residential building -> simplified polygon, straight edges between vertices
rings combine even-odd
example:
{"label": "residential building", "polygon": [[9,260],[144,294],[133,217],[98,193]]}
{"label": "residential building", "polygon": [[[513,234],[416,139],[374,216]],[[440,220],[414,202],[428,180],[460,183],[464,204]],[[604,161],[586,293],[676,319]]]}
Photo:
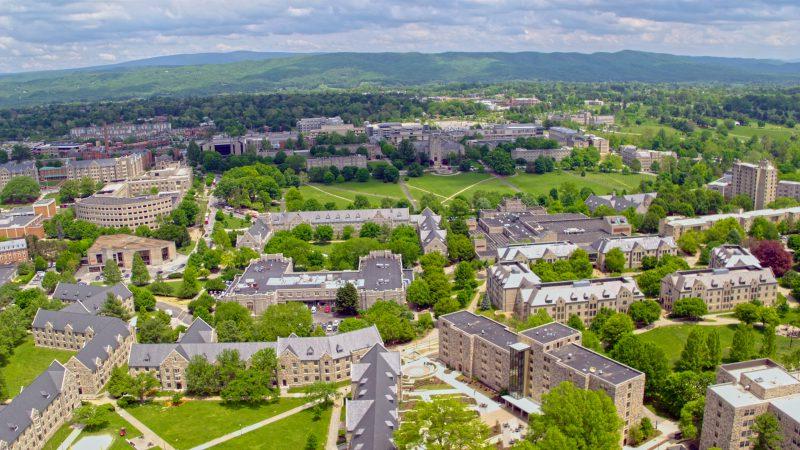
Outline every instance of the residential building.
{"label": "residential building", "polygon": [[800,218],[800,207],[790,207],[792,208],[774,209],[768,209],[749,211],[739,213],[717,214],[695,217],[669,216],[660,220],[659,227],[659,234],[663,236],[671,236],[676,240],[684,233],[688,231],[703,231],[707,230],[716,222],[730,218],[734,219],[746,230],[750,229],[754,220],[760,217],[776,224],[787,220],[797,222]]}
{"label": "residential building", "polygon": [[144,162],[141,153],[133,153],[128,155],[114,158],[78,160],[66,160],[64,166],[44,168],[40,171],[41,181],[78,180],[86,177],[97,183],[107,183],[132,179],[144,174]]}
{"label": "residential building", "polygon": [[114,368],[125,364],[135,337],[133,328],[118,318],[64,310],[58,311],[38,309],[31,326],[35,346],[77,351],[64,365],[70,372],[75,373],[78,395],[93,395],[99,393],[107,382]]}
{"label": "residential building", "polygon": [[401,397],[401,353],[386,350],[381,344],[376,344],[356,363],[352,364],[351,375],[351,388],[352,398],[346,399],[345,418],[348,446],[349,450],[392,450],[396,448],[393,441],[393,434],[399,426],[398,402]]}
{"label": "residential building", "polygon": [[135,312],[132,292],[121,282],[111,286],[99,286],[82,283],[73,283],[59,282],[56,287],[51,297],[58,300],[67,305],[62,311],[82,312],[92,314],[99,314],[109,295],[110,294],[117,298],[128,311],[132,313]]}
{"label": "residential building", "polygon": [[544,261],[550,263],[560,260],[567,259],[571,256],[573,252],[579,248],[576,244],[568,241],[561,241],[557,242],[547,242],[528,244],[516,244],[505,247],[498,247],[496,253],[496,263],[514,261],[518,261],[528,263],[534,263],[538,261]]}
{"label": "residential building", "polygon": [[753,200],[754,209],[763,209],[776,198],[778,177],[777,176],[777,170],[768,160],[762,160],[758,165],[740,162],[733,165],[730,189],[728,191],[730,198],[740,195],[745,195]]}
{"label": "residential building", "polygon": [[39,179],[38,170],[35,161],[30,160],[19,162],[11,161],[1,164],[0,165],[0,190],[14,177],[26,176],[31,178],[38,183]]}
{"label": "residential building", "polygon": [[678,248],[675,240],[671,237],[661,237],[657,235],[637,235],[639,236],[608,237],[602,238],[593,245],[597,253],[596,265],[600,270],[608,271],[605,264],[607,255],[611,250],[616,248],[622,251],[625,257],[625,268],[631,268],[635,269],[641,267],[642,261],[645,257],[649,257],[660,258],[666,255],[676,255]]}
{"label": "residential building", "polygon": [[39,238],[44,238],[45,234],[43,226],[44,220],[53,217],[57,212],[55,199],[44,199],[36,201],[32,206],[19,207],[0,213],[0,237],[10,239],[19,238],[23,238],[27,236],[35,236]]}
{"label": "residential building", "polygon": [[0,265],[12,264],[28,260],[29,257],[27,243],[25,239],[11,239],[13,240],[0,241]]}
{"label": "residential building", "polygon": [[55,359],[48,368],[37,377],[0,410],[0,420],[3,424],[0,428],[0,448],[10,450],[42,449],[56,431],[71,418],[73,411],[81,405],[76,375]]}
{"label": "residential building", "polygon": [[755,267],[761,267],[760,261],[747,249],[739,245],[727,244],[724,244],[711,250],[709,265],[710,268],[731,268],[752,266]]}
{"label": "residential building", "polygon": [[366,120],[364,123],[365,132],[369,138],[370,142],[377,143],[385,140],[397,146],[403,140],[426,140],[429,126],[414,122],[409,123],[391,122],[373,124]]}
{"label": "residential building", "polygon": [[336,167],[341,170],[345,167],[350,167],[367,168],[367,159],[364,155],[358,154],[352,154],[345,156],[331,156],[306,158],[306,168],[311,169],[317,167],[325,168]]}
{"label": "residential building", "polygon": [[572,151],[572,147],[561,146],[563,147],[552,149],[533,149],[517,148],[511,151],[512,158],[516,161],[521,159],[531,163],[540,157],[547,157],[552,158],[556,161],[560,161],[570,156]]}
{"label": "residential building", "polygon": [[677,300],[681,298],[696,297],[700,298],[706,303],[709,312],[733,310],[736,305],[754,300],[758,300],[767,306],[772,305],[777,297],[777,281],[771,269],[753,266],[744,266],[740,267],[699,269],[680,271],[665,276],[661,281],[660,300],[664,309],[669,312]]}
{"label": "residential building", "polygon": [[520,289],[527,288],[540,283],[541,279],[535,274],[530,269],[527,262],[514,260],[509,261],[498,261],[498,263],[490,266],[488,270],[486,294],[489,300],[495,308],[508,312],[514,311],[514,306]]}
{"label": "residential building", "polygon": [[160,223],[159,219],[169,214],[178,204],[184,193],[178,192],[161,192],[152,195],[132,196],[130,192],[128,183],[113,183],[107,185],[102,189],[91,196],[76,200],[74,207],[76,218],[88,221],[102,227],[107,227],[136,229],[139,225],[145,225],[152,229],[157,228]]}
{"label": "residential building", "polygon": [[292,260],[280,254],[269,254],[251,262],[243,274],[237,277],[219,301],[234,301],[244,306],[253,314],[260,315],[270,305],[294,301],[304,302],[310,305],[333,306],[338,289],[348,283],[354,284],[359,293],[359,309],[367,309],[379,300],[389,300],[404,304],[406,287],[413,278],[413,271],[403,269],[402,257],[387,250],[378,250],[360,258],[357,270],[309,272],[294,272]]}
{"label": "residential building", "polygon": [[725,450],[752,449],[754,445],[753,439],[754,435],[753,426],[758,416],[769,412],[777,418],[782,436],[781,448],[789,450],[800,448],[800,381],[783,367],[768,358],[741,362],[724,364],[717,369],[716,384],[707,387],[700,444],[700,448],[705,449],[715,447]]}
{"label": "residential building", "polygon": [[371,222],[380,225],[387,225],[391,227],[410,224],[410,214],[408,208],[387,208],[381,209],[342,210],[324,211],[305,211],[270,213],[268,217],[271,228],[276,231],[290,230],[302,223],[308,224],[314,227],[321,225],[328,225],[332,226],[336,234],[340,234],[345,227],[350,226],[357,232],[365,222]]}
{"label": "residential building", "polygon": [[318,381],[331,382],[340,382],[350,378],[352,365],[359,362],[362,356],[375,345],[383,344],[375,326],[335,335],[320,337],[298,337],[293,334],[285,338],[278,338],[277,342],[216,342],[216,335],[208,324],[198,322],[198,318],[176,343],[152,344],[133,344],[128,361],[131,374],[150,372],[159,380],[164,390],[186,390],[186,368],[193,357],[200,356],[213,363],[223,350],[237,350],[242,361],[248,361],[259,350],[272,347],[276,352],[279,364],[276,383],[281,387],[294,387],[308,385]]}
{"label": "residential building", "polygon": [[510,123],[508,124],[492,124],[482,128],[480,131],[484,138],[494,140],[512,141],[518,138],[536,137],[540,137],[544,135],[544,127],[533,123]]}
{"label": "residential building", "polygon": [[125,234],[99,236],[87,251],[88,264],[90,272],[100,272],[108,260],[113,260],[119,267],[130,270],[132,266],[134,255],[139,254],[146,265],[159,266],[173,260],[177,254],[174,242]]}
{"label": "residential building", "polygon": [[783,180],[779,180],[777,184],[776,198],[779,197],[783,197],[795,199],[800,201],[800,182],[794,181]]}
{"label": "residential building", "polygon": [[243,233],[237,236],[236,247],[247,247],[255,250],[260,253],[264,248],[272,233],[271,225],[267,216],[258,216],[253,222],[251,226]]}
{"label": "residential building", "polygon": [[519,289],[516,296],[513,310],[515,317],[524,321],[541,310],[545,312],[557,322],[566,323],[572,315],[577,315],[586,325],[590,324],[601,308],[608,308],[616,312],[627,312],[631,304],[637,301],[644,300],[644,295],[640,290],[632,277],[625,276],[582,280],[539,283]]}
{"label": "residential building", "polygon": [[344,125],[344,121],[338,116],[333,117],[322,117],[302,118],[297,121],[297,131],[307,134],[313,131],[319,131],[324,126],[337,126]]}
{"label": "residential building", "polygon": [[171,129],[171,123],[165,120],[154,120],[150,119],[142,122],[132,123],[117,123],[106,125],[96,125],[85,127],[75,127],[70,130],[70,137],[77,139],[99,139],[124,140],[128,138],[147,138],[170,133]]}
{"label": "residential building", "polygon": [[169,192],[178,192],[184,195],[192,186],[193,176],[191,168],[177,165],[173,165],[165,168],[152,170],[147,172],[127,181],[129,192],[131,196],[138,196],[152,194],[156,192],[164,193]]}
{"label": "residential building", "polygon": [[630,167],[634,164],[634,161],[639,161],[642,172],[653,172],[654,164],[661,165],[668,158],[672,158],[677,159],[677,155],[673,152],[667,151],[660,151],[645,149],[640,149],[632,145],[624,145],[620,147],[620,153],[623,159],[623,163]]}
{"label": "residential building", "polygon": [[606,206],[618,212],[622,212],[629,208],[633,208],[638,214],[645,214],[653,200],[657,197],[657,193],[648,193],[619,195],[615,194],[599,196],[592,194],[584,202],[593,214],[599,206]]}
{"label": "residential building", "polygon": [[411,215],[410,219],[416,226],[420,241],[421,246],[424,254],[435,252],[439,252],[443,255],[447,255],[447,230],[441,227],[441,216],[434,213],[433,211],[426,207],[419,215]]}
{"label": "residential building", "polygon": [[437,326],[439,333],[439,358],[449,368],[462,372],[466,377],[475,379],[496,392],[508,391],[508,395],[502,395],[503,400],[522,414],[540,413],[538,403],[542,395],[564,381],[569,381],[582,389],[600,390],[609,395],[616,406],[617,413],[624,422],[623,439],[627,437],[629,428],[638,424],[642,415],[645,375],[640,372],[581,346],[581,333],[560,323],[551,323],[517,333],[499,323],[467,311],[459,311],[438,317]]}

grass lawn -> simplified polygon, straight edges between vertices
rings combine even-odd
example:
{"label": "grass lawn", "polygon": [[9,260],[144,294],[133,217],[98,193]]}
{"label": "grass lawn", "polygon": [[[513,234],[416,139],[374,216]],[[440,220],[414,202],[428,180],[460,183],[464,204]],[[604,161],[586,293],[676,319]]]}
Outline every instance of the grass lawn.
{"label": "grass lawn", "polygon": [[56,450],[59,446],[67,437],[72,431],[72,429],[69,424],[65,424],[60,427],[46,443],[42,450]]}
{"label": "grass lawn", "polygon": [[251,222],[244,219],[241,219],[237,217],[232,217],[225,213],[224,218],[221,222],[225,229],[235,229],[250,228]]}
{"label": "grass lawn", "polygon": [[8,386],[10,396],[14,396],[20,392],[21,387],[29,384],[51,364],[54,359],[56,359],[63,363],[67,361],[75,352],[38,347],[34,347],[33,336],[28,336],[20,345],[16,347],[7,365],[2,368],[2,374]]}
{"label": "grass lawn", "polygon": [[442,176],[427,174],[422,177],[416,178],[411,178],[406,183],[409,187],[410,192],[415,198],[419,199],[425,194],[424,190],[443,198],[446,198],[466,188],[475,183],[488,179],[492,175],[473,172],[457,174],[456,175]]}
{"label": "grass lawn", "polygon": [[330,422],[331,408],[324,410],[319,420],[314,420],[314,413],[308,409],[270,424],[214,447],[221,450],[226,449],[234,450],[243,449],[282,449],[291,450],[304,448],[307,439],[310,434],[314,434],[317,438],[318,448],[323,448],[326,441],[328,426]]}
{"label": "grass lawn", "polygon": [[471,200],[475,192],[482,191],[487,191],[503,194],[513,195],[517,192],[512,188],[498,179],[492,179],[470,187],[458,195],[462,196],[468,200]]}
{"label": "grass lawn", "polygon": [[762,129],[756,125],[740,126],[733,127],[735,128],[729,131],[729,135],[747,139],[753,136],[767,136],[771,138],[787,139],[794,135],[798,134],[798,130],[771,124],[766,124]]}
{"label": "grass lawn", "polygon": [[313,250],[317,250],[326,255],[329,255],[332,249],[335,244],[333,243],[321,244],[317,243],[313,243],[312,246]]}
{"label": "grass lawn", "polygon": [[[226,405],[219,401],[205,401],[201,400],[189,401],[177,407],[168,407],[158,402],[132,406],[127,410],[173,446],[180,449],[188,449],[238,429],[306,403],[305,398],[282,398],[277,402],[265,403],[254,405]],[[291,432],[286,435],[278,439],[285,439]]]}
{"label": "grass lawn", "polygon": [[[723,360],[727,357],[735,330],[735,325],[705,326],[685,324],[681,325],[662,327],[654,329],[638,335],[644,341],[652,342],[664,351],[668,359],[674,364],[679,358],[689,334],[696,327],[701,327],[705,329],[716,329],[719,333],[721,345],[723,349]],[[796,346],[800,345],[800,342],[793,344],[789,338],[777,336],[777,353],[781,354],[789,350],[791,345]],[[762,337],[760,333],[760,329],[756,328],[756,349],[760,348]]]}
{"label": "grass lawn", "polygon": [[[288,394],[289,393],[304,393],[306,388],[305,386],[297,386],[295,387],[291,387],[287,389]],[[345,380],[338,382],[334,383],[335,388],[339,388],[343,387],[348,386],[352,383],[351,382],[350,380]]]}
{"label": "grass lawn", "polygon": [[[352,198],[344,196],[341,198],[327,193],[327,191],[323,192],[308,185],[301,185],[298,189],[305,200],[313,198],[319,201],[323,205],[326,203],[331,202],[335,203],[337,209],[344,209],[352,202]],[[325,190],[327,186],[318,188]]]}
{"label": "grass lawn", "polygon": [[[75,442],[80,441],[83,437],[95,435],[108,434],[114,436],[114,440],[108,450],[123,450],[132,448],[125,440],[137,437],[143,434],[115,412],[108,412],[108,424],[100,430],[89,432],[81,432]],[[126,429],[126,437],[119,437],[119,431],[122,427]]]}
{"label": "grass lawn", "polygon": [[553,187],[557,187],[568,181],[574,183],[579,190],[585,187],[589,187],[598,195],[605,195],[616,189],[620,191],[624,189],[630,192],[638,188],[640,181],[652,178],[646,175],[636,174],[624,175],[620,173],[599,173],[587,172],[585,177],[581,177],[579,172],[567,171],[536,174],[518,173],[507,180],[523,191],[534,195],[547,194]]}

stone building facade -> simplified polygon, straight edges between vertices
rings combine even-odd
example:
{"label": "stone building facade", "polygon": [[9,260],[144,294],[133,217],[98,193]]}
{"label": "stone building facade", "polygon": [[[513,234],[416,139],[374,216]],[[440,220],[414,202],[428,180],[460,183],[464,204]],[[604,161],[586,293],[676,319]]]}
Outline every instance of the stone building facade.
{"label": "stone building facade", "polygon": [[337,235],[341,234],[343,229],[348,226],[358,233],[363,224],[369,222],[392,227],[400,225],[407,225],[411,223],[409,208],[387,208],[382,209],[341,210],[327,211],[305,211],[274,213],[269,214],[268,218],[271,228],[276,231],[289,230],[303,223],[316,227],[320,225],[328,225],[332,227]]}
{"label": "stone building facade", "polygon": [[176,257],[177,253],[174,242],[124,234],[100,236],[87,251],[88,264],[90,272],[100,272],[108,260],[113,260],[120,267],[131,270],[135,254],[139,254],[146,265],[158,266],[171,261]]}
{"label": "stone building facade", "polygon": [[746,230],[750,229],[754,220],[759,217],[776,224],[786,220],[797,222],[800,218],[800,207],[791,207],[791,208],[755,210],[738,213],[717,214],[694,217],[672,216],[661,219],[659,223],[659,235],[664,236],[671,236],[677,240],[683,234],[689,231],[704,231],[709,229],[714,223],[731,218],[735,220]]}
{"label": "stone building facade", "polygon": [[660,258],[666,255],[676,255],[678,250],[677,244],[673,238],[669,237],[660,237],[656,235],[612,237],[604,238],[593,244],[593,248],[596,249],[597,255],[596,266],[601,270],[608,271],[605,265],[606,256],[612,249],[617,248],[622,251],[625,257],[625,268],[631,268],[635,269],[641,267],[642,261],[645,257],[649,257]]}
{"label": "stone building facade", "polygon": [[773,304],[777,298],[778,288],[777,281],[771,269],[753,266],[743,266],[730,268],[700,269],[680,271],[667,275],[662,279],[659,299],[664,309],[669,312],[678,299],[693,297],[701,298],[706,304],[709,312],[733,310],[736,305],[754,300],[760,300],[764,305],[769,306]]}
{"label": "stone building facade", "polygon": [[26,239],[14,239],[12,240],[4,241],[0,242],[0,264],[6,265],[24,261],[26,261],[29,257]]}
{"label": "stone building facade", "polygon": [[0,191],[13,177],[25,176],[30,177],[38,183],[39,179],[37,167],[35,161],[27,161],[19,162],[12,161],[0,164]]}
{"label": "stone building facade", "polygon": [[328,168],[332,166],[341,170],[345,167],[350,167],[367,168],[367,158],[360,154],[352,154],[354,155],[340,156],[318,157],[306,159],[306,168],[311,169],[317,167]]}
{"label": "stone building facade", "polygon": [[18,207],[6,212],[0,213],[0,237],[10,239],[19,238],[23,238],[27,236],[35,236],[39,238],[44,238],[45,234],[43,224],[45,220],[54,216],[57,212],[57,208],[55,203],[55,199],[43,199],[36,201],[32,206]]}

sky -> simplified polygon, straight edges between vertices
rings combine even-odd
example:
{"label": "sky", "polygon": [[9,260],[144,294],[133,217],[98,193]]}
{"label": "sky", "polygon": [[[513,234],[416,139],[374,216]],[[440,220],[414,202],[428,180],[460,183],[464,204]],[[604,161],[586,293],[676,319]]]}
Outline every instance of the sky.
{"label": "sky", "polygon": [[768,58],[800,60],[800,0],[518,0],[318,0],[296,1],[251,0],[99,0],[95,1],[45,0],[0,0],[0,72],[18,72],[92,66],[170,54],[243,50],[262,51],[317,52],[354,51],[358,52],[527,51],[571,51],[587,53],[628,49],[678,54]]}

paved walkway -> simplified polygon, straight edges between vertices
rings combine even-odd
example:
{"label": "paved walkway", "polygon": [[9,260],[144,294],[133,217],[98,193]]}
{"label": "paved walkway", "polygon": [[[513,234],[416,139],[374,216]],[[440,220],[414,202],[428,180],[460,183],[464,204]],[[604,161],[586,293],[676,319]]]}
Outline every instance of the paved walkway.
{"label": "paved walkway", "polygon": [[251,425],[246,426],[240,429],[209,441],[193,448],[190,450],[204,450],[238,437],[272,423],[295,414],[309,408],[314,405],[314,402],[309,402]]}
{"label": "paved walkway", "polygon": [[492,174],[493,176],[504,185],[508,187],[514,191],[515,192],[522,192],[520,188],[507,180],[507,177],[498,175],[499,174],[493,173]]}
{"label": "paved walkway", "polygon": [[325,449],[328,450],[337,450],[338,430],[339,432],[341,410],[345,401],[345,397],[351,388],[348,386],[338,389],[338,392],[342,395],[338,398],[334,399],[334,401],[328,428]]}
{"label": "paved walkway", "polygon": [[155,445],[160,447],[165,450],[175,450],[174,448],[158,435],[135,417],[122,408],[118,407],[115,403],[109,400],[108,403],[113,404],[116,412],[127,421],[141,432],[142,432],[143,436],[148,442],[151,442]]}
{"label": "paved walkway", "polygon": [[741,321],[733,317],[722,317],[723,315],[731,313],[729,312],[722,313],[705,315],[701,321],[691,321],[670,319],[669,317],[663,316],[651,325],[638,329],[634,330],[634,334],[640,334],[658,328],[667,326],[682,325],[716,326],[733,325],[737,324]]}
{"label": "paved walkway", "polygon": [[415,210],[418,208],[417,202],[416,201],[408,189],[408,187],[402,177],[401,177],[399,182],[401,189],[403,192],[405,196]]}
{"label": "paved walkway", "polygon": [[58,446],[57,450],[68,450],[73,443],[81,432],[83,428],[74,428],[71,432],[63,442]]}

